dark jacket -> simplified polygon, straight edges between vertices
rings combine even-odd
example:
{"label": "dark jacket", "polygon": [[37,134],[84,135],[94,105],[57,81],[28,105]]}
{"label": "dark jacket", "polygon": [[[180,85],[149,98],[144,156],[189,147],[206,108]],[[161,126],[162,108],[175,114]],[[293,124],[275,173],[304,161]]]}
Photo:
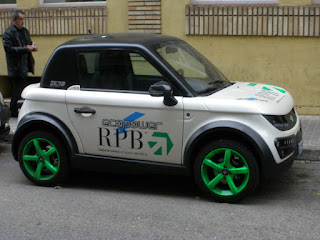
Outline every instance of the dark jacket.
{"label": "dark jacket", "polygon": [[21,40],[18,31],[22,31],[25,36],[28,45],[32,44],[29,31],[25,28],[20,30],[13,25],[15,24],[11,24],[8,28],[3,35],[3,43],[6,54],[7,65],[8,73],[9,77],[18,77],[26,79],[28,72],[34,73],[34,60],[30,51],[29,53],[28,50]]}

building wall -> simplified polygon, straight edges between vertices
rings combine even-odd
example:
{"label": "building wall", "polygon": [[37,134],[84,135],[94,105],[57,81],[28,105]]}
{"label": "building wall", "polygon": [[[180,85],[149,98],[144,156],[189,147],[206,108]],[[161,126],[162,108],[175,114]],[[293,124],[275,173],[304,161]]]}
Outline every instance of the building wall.
{"label": "building wall", "polygon": [[[246,32],[234,32],[229,29],[234,29],[234,24],[239,24],[239,20],[244,21],[238,6],[226,9],[230,22],[224,31],[226,35],[214,33],[214,28],[203,31],[198,30],[191,35],[188,26],[188,9],[192,6],[190,0],[181,0],[177,1],[167,0],[107,0],[105,27],[105,32],[126,32],[139,31],[159,33],[176,36],[183,39],[192,45],[222,70],[227,77],[233,81],[263,82],[280,86],[288,90],[294,97],[297,110],[301,114],[320,114],[320,88],[318,83],[320,72],[318,67],[320,53],[319,36],[314,33],[319,33],[318,14],[317,10],[320,5],[312,5],[313,0],[279,0],[279,6],[273,6],[275,10],[270,11],[266,8],[257,9],[257,25],[260,17],[261,34],[250,35]],[[39,47],[39,52],[34,53],[36,64],[36,75],[41,76],[45,63],[54,49],[63,42],[79,35],[75,34],[60,34],[40,35],[35,34],[31,37]],[[278,36],[274,36],[274,27],[278,27],[282,20],[276,20],[268,23],[263,19],[277,18],[282,8],[292,6],[296,7],[292,11],[296,11],[297,15],[284,15],[289,18],[280,24],[289,23],[292,16],[292,35],[277,32]],[[22,9],[37,8],[39,0],[29,0],[27,5],[26,0],[17,0],[17,6]],[[6,64],[0,64],[0,75],[6,75]],[[5,61],[3,48],[0,48],[0,63]],[[204,18],[198,27],[206,23]],[[297,35],[293,33],[296,25],[296,31]],[[212,12],[212,20],[214,17],[214,12]],[[210,14],[208,9],[208,20]],[[232,11],[230,15],[227,11]]]}

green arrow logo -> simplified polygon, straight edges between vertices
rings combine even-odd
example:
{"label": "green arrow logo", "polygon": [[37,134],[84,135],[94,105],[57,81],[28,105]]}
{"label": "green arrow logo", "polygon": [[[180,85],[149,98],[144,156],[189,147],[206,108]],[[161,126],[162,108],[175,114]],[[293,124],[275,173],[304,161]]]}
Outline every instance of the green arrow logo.
{"label": "green arrow logo", "polygon": [[[155,137],[165,138],[167,143],[167,155],[169,155],[169,153],[171,150],[173,146],[173,144],[168,134],[169,133],[155,132],[154,132],[152,136]],[[156,155],[160,155],[160,157],[163,153],[162,146],[161,146],[153,153]],[[158,142],[149,141],[148,144],[151,149],[156,146]]]}
{"label": "green arrow logo", "polygon": [[[284,90],[279,88],[278,86],[270,84],[265,84],[268,85],[278,91],[282,93],[286,93],[286,91]],[[259,84],[256,83],[249,83],[248,86],[250,86],[254,87]],[[274,91],[270,88],[266,87],[262,87],[263,90],[272,91]]]}

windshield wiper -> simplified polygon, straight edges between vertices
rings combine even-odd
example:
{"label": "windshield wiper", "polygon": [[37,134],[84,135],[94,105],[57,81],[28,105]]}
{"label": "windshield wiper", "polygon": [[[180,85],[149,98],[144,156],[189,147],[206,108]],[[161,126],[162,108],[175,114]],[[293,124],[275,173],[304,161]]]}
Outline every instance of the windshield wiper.
{"label": "windshield wiper", "polygon": [[[200,94],[212,92],[216,92],[228,87],[232,85],[232,83],[229,83],[223,86],[212,86],[200,91],[198,91],[198,94]],[[215,83],[216,82],[210,82],[209,85],[211,85]],[[224,83],[224,81],[218,80],[216,81],[221,81],[221,83]]]}
{"label": "windshield wiper", "polygon": [[224,81],[222,80],[214,80],[216,81],[209,82],[208,85],[211,85],[217,83],[224,83]]}
{"label": "windshield wiper", "polygon": [[216,90],[218,88],[206,88],[206,89],[199,91],[198,90],[198,94],[201,94],[211,92]]}

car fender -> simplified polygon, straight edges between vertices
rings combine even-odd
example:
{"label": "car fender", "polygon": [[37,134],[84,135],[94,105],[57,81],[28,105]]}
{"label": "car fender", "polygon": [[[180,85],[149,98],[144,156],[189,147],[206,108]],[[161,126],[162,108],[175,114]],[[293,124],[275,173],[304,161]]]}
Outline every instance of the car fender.
{"label": "car fender", "polygon": [[67,145],[70,159],[76,153],[78,153],[78,148],[75,140],[71,132],[63,122],[57,118],[49,114],[45,113],[35,112],[31,112],[33,113],[26,114],[19,122],[12,141],[12,153],[15,160],[17,160],[17,154],[20,142],[25,135],[30,132],[31,127],[35,130],[44,130],[48,131],[49,129],[56,135],[62,139]]}
{"label": "car fender", "polygon": [[272,175],[273,168],[275,167],[276,163],[272,154],[268,146],[261,136],[258,133],[248,126],[241,123],[236,122],[232,121],[217,121],[205,125],[197,130],[189,139],[186,144],[184,155],[184,165],[186,165],[188,169],[192,169],[193,163],[197,149],[202,140],[216,139],[223,138],[238,138],[239,140],[247,142],[256,155],[258,155],[258,163],[261,167],[261,171],[263,176],[267,177]]}

